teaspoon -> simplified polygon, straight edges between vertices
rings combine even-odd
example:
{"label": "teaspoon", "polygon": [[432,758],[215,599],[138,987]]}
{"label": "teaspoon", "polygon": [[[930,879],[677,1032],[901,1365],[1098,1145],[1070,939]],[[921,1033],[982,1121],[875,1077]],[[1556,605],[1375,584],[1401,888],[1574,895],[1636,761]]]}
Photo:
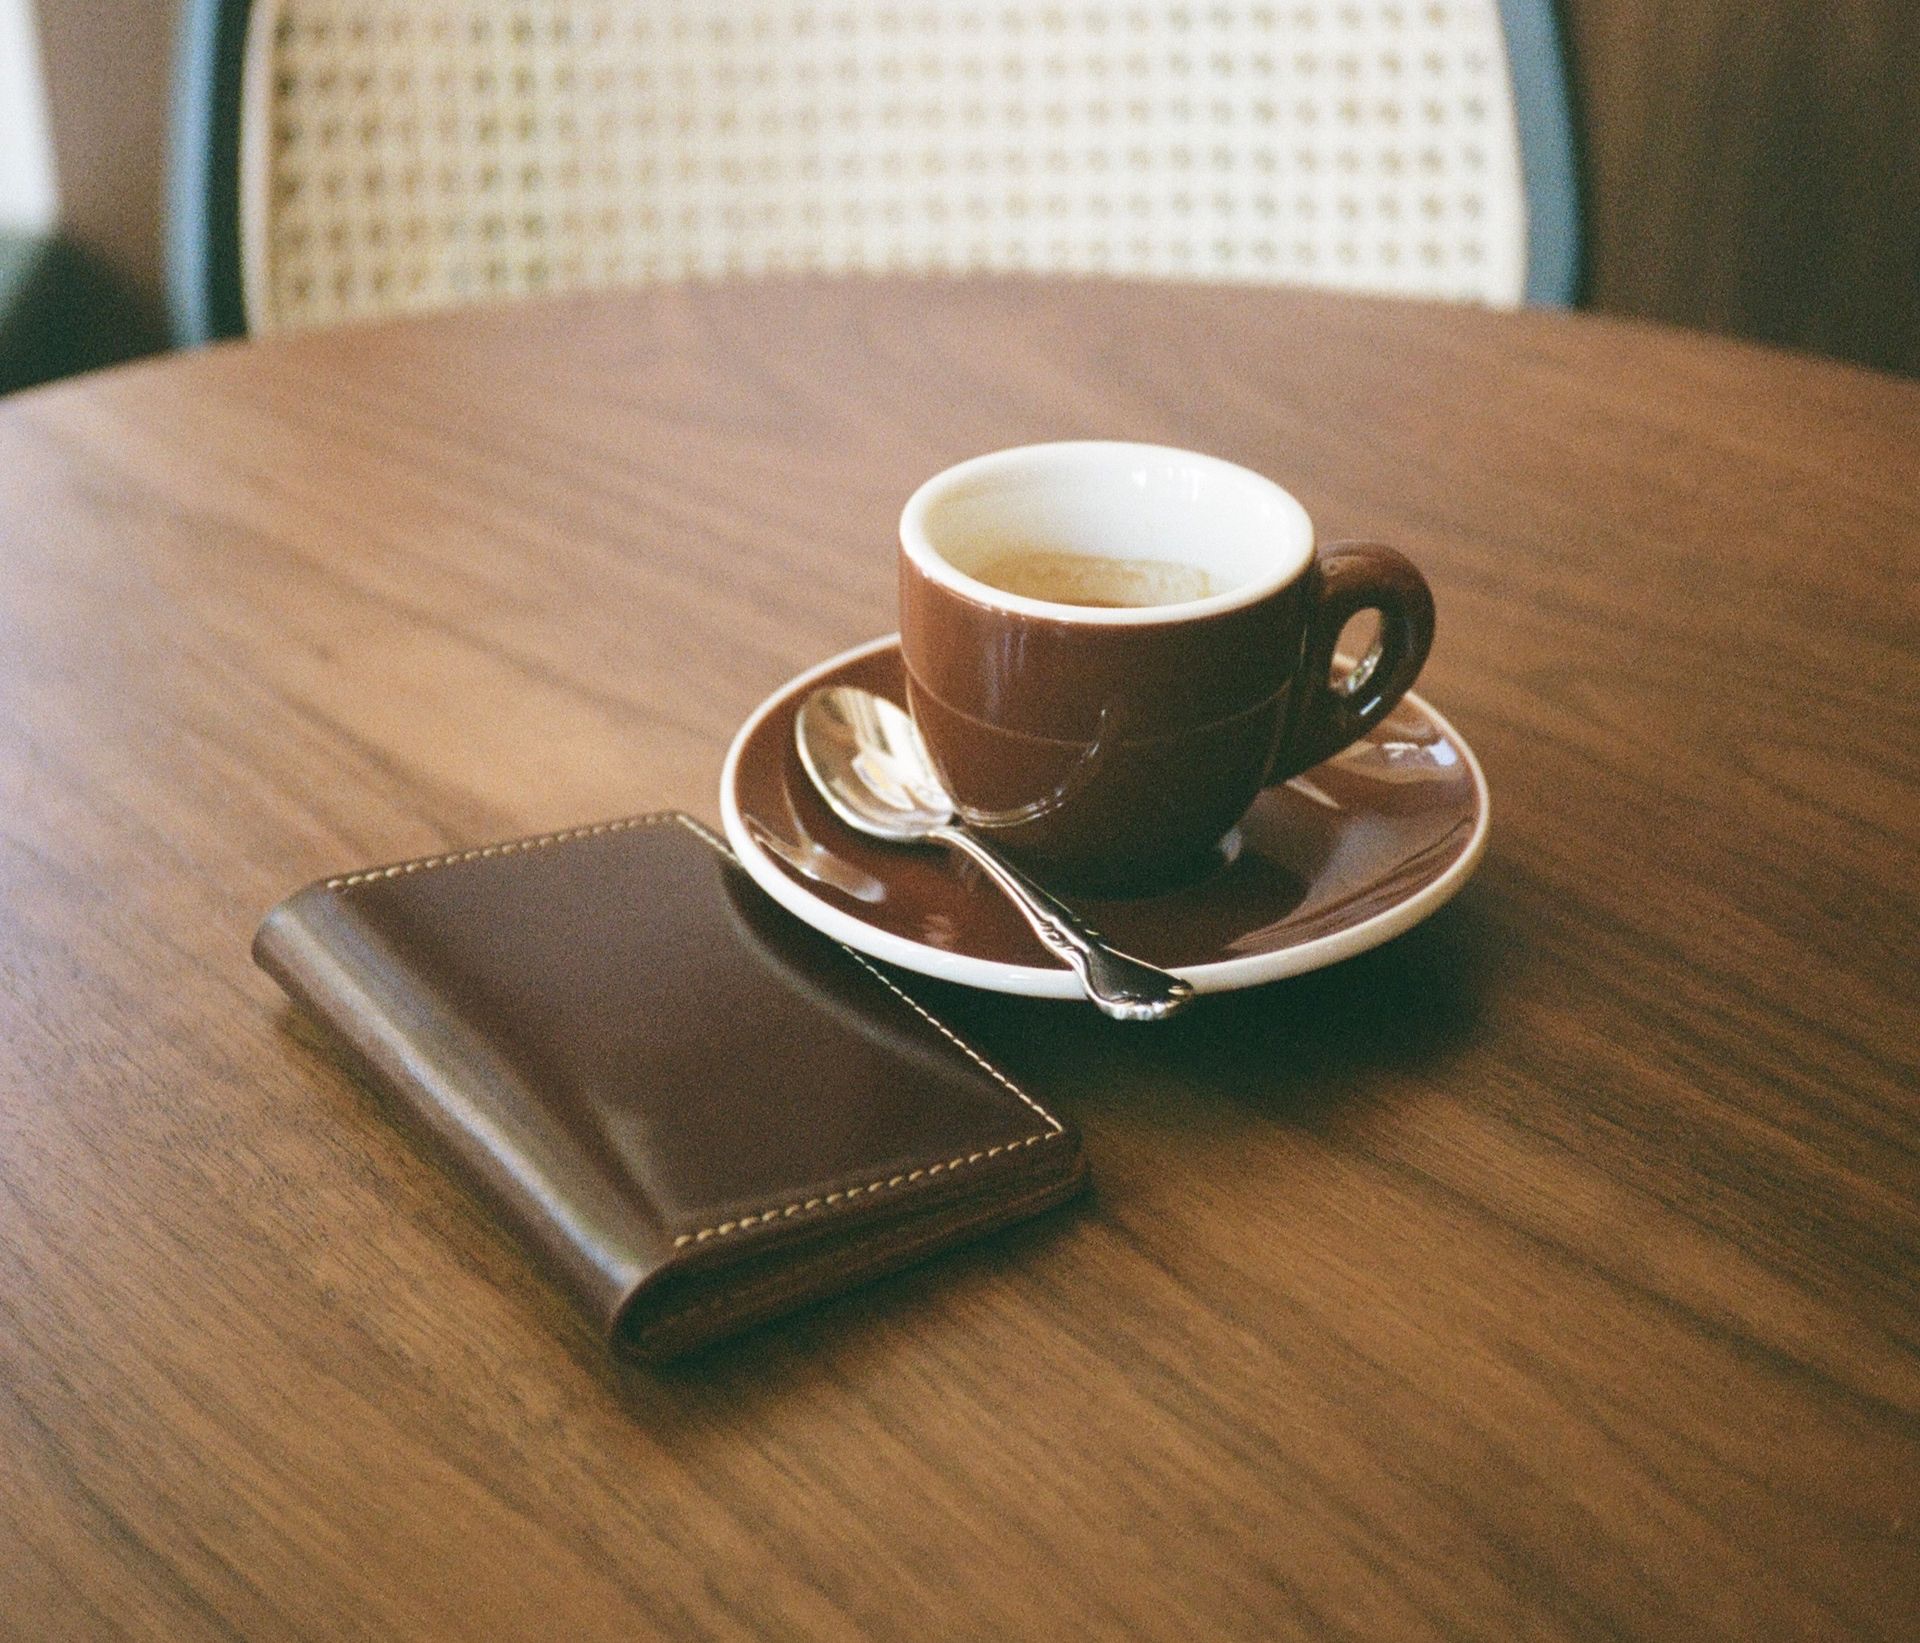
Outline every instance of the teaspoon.
{"label": "teaspoon", "polygon": [[794,724],[799,758],[822,798],[841,821],[858,832],[893,843],[940,843],[968,855],[1014,903],[1044,945],[1075,971],[1091,1001],[1108,1016],[1123,1020],[1162,1020],[1194,996],[1189,982],[1114,949],[1063,904],[960,824],[911,717],[893,702],[852,686],[817,689],[804,701]]}

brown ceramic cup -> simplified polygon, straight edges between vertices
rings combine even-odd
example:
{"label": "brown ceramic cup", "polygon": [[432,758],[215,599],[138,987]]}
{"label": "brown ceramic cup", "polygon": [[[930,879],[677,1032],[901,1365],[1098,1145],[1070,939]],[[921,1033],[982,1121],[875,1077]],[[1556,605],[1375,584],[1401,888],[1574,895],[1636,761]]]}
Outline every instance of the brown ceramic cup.
{"label": "brown ceramic cup", "polygon": [[[1433,639],[1434,603],[1421,573],[1397,550],[1374,544],[1315,545],[1313,524],[1295,497],[1258,473],[1215,458],[1165,447],[1099,441],[1020,447],[967,461],[932,478],[910,498],[901,517],[900,616],[909,708],[963,818],[1014,855],[1065,884],[1118,891],[1150,889],[1204,868],[1263,787],[1309,769],[1361,737],[1389,711],[1416,678]],[[1369,608],[1380,613],[1378,640],[1354,668],[1334,678],[1334,647],[1348,619]],[[1104,591],[1165,603],[1075,603]]]}

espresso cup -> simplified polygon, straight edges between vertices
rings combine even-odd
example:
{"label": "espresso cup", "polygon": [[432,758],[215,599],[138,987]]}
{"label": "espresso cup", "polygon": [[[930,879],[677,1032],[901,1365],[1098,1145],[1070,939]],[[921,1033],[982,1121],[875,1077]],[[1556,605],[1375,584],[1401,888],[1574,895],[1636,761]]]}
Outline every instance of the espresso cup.
{"label": "espresso cup", "polygon": [[[1072,442],[1021,447],[965,461],[925,482],[907,502],[900,522],[900,619],[909,709],[962,818],[1002,848],[1060,883],[1110,891],[1149,890],[1205,869],[1261,789],[1327,760],[1375,726],[1415,680],[1431,645],[1435,608],[1425,579],[1398,550],[1368,542],[1317,546],[1303,505],[1272,480],[1223,460],[1177,449],[1132,443]],[[1380,614],[1372,650],[1336,680],[1334,646],[1350,617],[1370,609]]]}

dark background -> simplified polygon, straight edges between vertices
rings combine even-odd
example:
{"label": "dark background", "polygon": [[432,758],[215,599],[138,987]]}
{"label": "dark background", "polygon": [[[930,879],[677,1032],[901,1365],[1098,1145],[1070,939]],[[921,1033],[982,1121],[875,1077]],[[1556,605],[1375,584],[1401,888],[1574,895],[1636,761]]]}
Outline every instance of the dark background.
{"label": "dark background", "polygon": [[1920,0],[1560,0],[1585,146],[1588,306],[1823,352],[1920,376]]}

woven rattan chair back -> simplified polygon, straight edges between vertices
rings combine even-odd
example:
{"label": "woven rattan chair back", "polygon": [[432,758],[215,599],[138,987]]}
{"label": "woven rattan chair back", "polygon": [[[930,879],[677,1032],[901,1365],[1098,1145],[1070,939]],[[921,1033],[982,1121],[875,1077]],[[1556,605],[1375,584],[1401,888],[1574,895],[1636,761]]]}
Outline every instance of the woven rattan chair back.
{"label": "woven rattan chair back", "polygon": [[180,116],[175,191],[188,330],[257,333],[550,290],[779,272],[1017,270],[1319,285],[1506,305],[1571,296],[1574,232],[1565,103],[1547,0],[1279,0],[1274,3],[940,3],[924,0],[197,0]]}

